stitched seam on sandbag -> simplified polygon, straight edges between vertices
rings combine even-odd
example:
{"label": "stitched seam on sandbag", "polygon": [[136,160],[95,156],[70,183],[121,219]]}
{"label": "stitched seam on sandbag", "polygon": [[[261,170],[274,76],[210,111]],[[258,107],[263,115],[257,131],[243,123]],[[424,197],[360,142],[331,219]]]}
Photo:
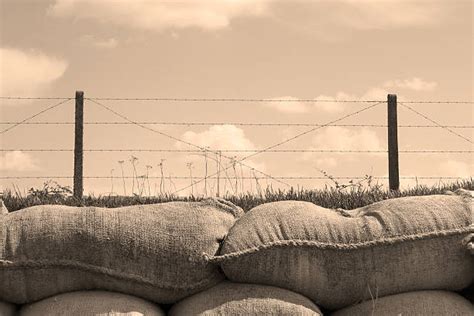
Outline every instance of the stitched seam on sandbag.
{"label": "stitched seam on sandbag", "polygon": [[237,258],[242,256],[251,254],[274,247],[310,247],[319,249],[348,250],[357,250],[377,246],[381,246],[395,244],[408,241],[416,241],[432,239],[443,237],[474,232],[474,227],[471,225],[466,227],[448,230],[424,233],[380,239],[356,243],[337,243],[321,242],[313,240],[281,240],[234,252],[222,255],[214,256],[203,253],[204,260],[214,263],[218,263]]}
{"label": "stitched seam on sandbag", "polygon": [[157,288],[171,290],[192,290],[209,284],[212,280],[208,279],[202,280],[191,285],[181,286],[176,286],[175,283],[166,283],[161,282],[158,284],[148,279],[141,276],[127,273],[119,272],[112,269],[70,260],[38,260],[18,261],[0,260],[0,269],[45,269],[64,268],[81,270],[87,272],[93,272],[97,273],[118,279],[121,279],[127,281],[132,281]]}

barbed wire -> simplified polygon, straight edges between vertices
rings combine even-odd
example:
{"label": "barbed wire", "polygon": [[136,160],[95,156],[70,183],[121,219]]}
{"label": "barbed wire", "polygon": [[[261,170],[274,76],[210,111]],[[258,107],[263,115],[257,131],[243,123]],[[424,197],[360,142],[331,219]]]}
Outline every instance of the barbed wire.
{"label": "barbed wire", "polygon": [[[271,145],[263,149],[239,159],[236,161],[241,162],[264,152],[270,150],[299,138],[321,128],[334,124],[341,121],[345,119],[359,114],[363,112],[373,108],[383,102],[378,102],[343,116],[335,120],[330,121],[323,125],[316,127],[310,129],[300,133],[292,137],[288,138],[273,145]],[[182,188],[172,193],[174,194],[178,193],[192,186],[192,185]],[[227,165],[222,171],[226,171],[232,167],[232,165]],[[207,176],[197,181],[199,183],[206,180]],[[210,175],[212,177],[219,173],[215,173]]]}
{"label": "barbed wire", "polygon": [[437,122],[425,115],[417,111],[411,107],[407,105],[402,102],[399,102],[399,104],[425,119],[437,125],[441,128],[445,129],[449,132],[455,135],[460,138],[465,140],[472,144],[474,144],[474,142],[470,139],[460,134],[441,124]]}
{"label": "barbed wire", "polygon": [[[138,179],[142,178],[147,179],[176,179],[187,180],[194,179],[197,177],[183,176],[142,176],[84,176],[83,179]],[[320,176],[275,176],[274,179],[291,180],[316,180],[347,179],[368,179],[367,175],[363,177],[359,176],[335,176],[330,179],[328,177]],[[0,176],[0,180],[23,179],[73,179],[73,176]],[[414,176],[401,176],[400,179],[463,179],[469,177],[436,176],[422,176],[418,177]],[[206,179],[223,180],[228,179],[259,180],[268,178],[266,177],[251,177],[247,176],[241,177],[232,176],[220,177],[210,176]],[[389,179],[389,177],[379,176],[371,176],[370,179]],[[199,184],[194,181],[193,185]]]}
{"label": "barbed wire", "polygon": [[[169,97],[152,97],[148,98],[132,97],[128,98],[124,97],[89,97],[83,99],[87,100],[132,101],[158,101],[181,102],[306,102],[310,103],[321,102],[344,103],[363,103],[386,102],[386,100],[368,100],[354,99],[350,100],[336,99],[320,99],[274,98],[194,98],[196,97],[186,98],[177,97],[173,98]],[[414,100],[403,101],[400,102],[415,104],[474,104],[474,101],[460,100],[422,100],[418,101]],[[0,99],[7,100],[59,100],[72,99],[68,97],[31,97],[9,96],[0,96]]]}
{"label": "barbed wire", "polygon": [[[387,153],[389,150],[350,150],[328,149],[274,149],[265,151],[265,153]],[[199,150],[175,149],[128,149],[125,148],[121,149],[83,149],[84,152],[158,152],[181,153],[202,153],[205,151]],[[474,153],[474,150],[399,150],[398,153],[429,153],[433,154],[454,153],[463,154]],[[23,152],[72,152],[75,150],[62,148],[52,149],[9,148],[10,149],[0,149],[0,152],[22,151]],[[261,149],[209,149],[208,152],[229,153],[252,153],[261,151]]]}
{"label": "barbed wire", "polygon": [[11,126],[1,131],[0,130],[0,134],[3,134],[13,129],[14,128],[19,126],[36,117],[42,114],[59,106],[67,102],[73,98],[68,98],[70,99],[66,99],[56,104],[50,106],[38,112]]}
{"label": "barbed wire", "polygon": [[8,96],[0,96],[0,99],[7,100],[61,100],[72,99],[74,98],[66,97],[26,97]]}
{"label": "barbed wire", "polygon": [[[289,126],[312,127],[321,126],[324,124],[306,123],[261,123],[253,122],[255,123],[235,122],[168,122],[146,121],[137,121],[138,124],[151,125],[190,126],[199,126],[222,125],[249,126]],[[76,122],[58,121],[45,121],[41,122],[24,122],[23,125],[74,125]],[[385,128],[389,125],[378,124],[333,124],[332,127],[364,127]],[[95,122],[84,122],[83,125],[135,125],[134,123],[126,122],[119,122],[113,121],[111,122],[101,121]],[[398,128],[438,128],[438,125],[398,125]],[[464,129],[474,128],[474,125],[443,125],[446,127]],[[5,121],[0,123],[0,125],[10,125],[20,123],[15,121]]]}
{"label": "barbed wire", "polygon": [[[291,153],[302,152],[325,153],[387,153],[387,150],[369,150],[297,149],[273,149],[323,127],[333,126],[354,127],[379,127],[386,128],[388,125],[376,124],[333,124],[342,120],[370,109],[386,101],[367,100],[277,99],[197,98],[84,98],[103,107],[128,122],[85,122],[86,125],[135,125],[199,149],[199,150],[165,149],[84,149],[85,152],[174,152],[195,153],[212,152],[217,154],[228,153],[253,153],[240,159],[223,155],[221,156],[228,159],[232,162],[218,172],[224,172],[232,167],[235,162],[265,177],[224,177],[230,179],[259,179],[270,179],[289,186],[291,185],[280,180],[309,180],[328,179],[328,177],[294,176],[271,176],[241,162],[262,153]],[[100,103],[96,100],[128,101],[132,100],[143,101],[172,101],[195,102],[315,102],[376,103],[325,124],[297,123],[256,123],[234,122],[136,122]],[[196,145],[182,140],[178,138],[145,126],[146,124],[161,125],[180,125],[184,126],[201,125],[223,125],[258,126],[301,126],[314,128],[262,149],[230,149],[214,150]],[[452,130],[456,128],[474,128],[474,125],[443,125],[414,109],[407,104],[423,103],[438,104],[442,103],[451,104],[474,104],[473,101],[399,101],[398,103],[409,110],[436,125],[399,125],[398,128],[441,128],[473,144],[472,140]],[[1,135],[20,125],[73,125],[75,122],[28,122],[34,118],[75,98],[43,97],[0,97],[0,99],[14,99],[63,100],[46,108],[21,121],[15,122],[0,122],[0,124],[13,125],[1,131]],[[474,152],[470,150],[402,150],[398,153],[414,153],[435,154],[454,153],[465,154]],[[47,178],[62,179],[72,179],[72,176],[23,176],[13,177],[0,177],[1,180],[13,179],[43,179]],[[74,149],[30,149],[0,149],[1,152],[18,150],[23,151],[32,151],[45,152],[49,151],[62,152],[72,152]],[[463,177],[428,176],[424,177],[406,176],[401,176],[400,179],[462,179]],[[204,176],[190,185],[171,193],[175,194],[195,185],[207,179],[219,179],[217,173]],[[84,179],[131,179],[136,177],[102,176],[85,176]],[[200,177],[180,176],[161,177],[149,176],[146,179],[160,179],[165,178],[191,180]],[[366,177],[342,177],[330,177],[336,179],[365,179]],[[388,179],[388,177],[370,177],[374,179]]]}
{"label": "barbed wire", "polygon": [[[233,157],[226,156],[221,153],[209,150],[207,148],[200,146],[194,144],[176,137],[172,136],[168,134],[138,123],[119,113],[109,107],[94,100],[89,100],[94,103],[104,108],[115,115],[116,115],[127,121],[136,125],[146,130],[148,130],[160,135],[174,140],[192,147],[197,148],[204,152],[212,152],[221,156],[227,159],[231,160],[232,164],[237,163],[242,166],[248,168],[253,171],[263,175],[272,180],[272,176],[257,169],[246,164],[239,162]],[[277,179],[274,179],[277,183],[283,184],[287,186],[291,186],[284,182]]]}
{"label": "barbed wire", "polygon": [[315,103],[319,102],[332,103],[367,103],[382,102],[386,102],[386,100],[348,100],[326,99],[312,99],[274,98],[171,98],[167,97],[159,98],[131,98],[95,97],[90,98],[84,98],[88,100],[117,101],[155,101],[162,102],[160,101],[169,102],[276,102],[274,103],[283,102],[292,102]]}
{"label": "barbed wire", "polygon": [[[386,102],[386,100],[366,100],[354,99],[350,100],[334,99],[297,99],[259,98],[165,98],[123,98],[101,97],[95,97],[91,98],[84,98],[91,100],[127,101],[156,101],[179,102],[293,102],[316,103],[320,102],[329,103],[365,103]],[[474,101],[456,101],[447,100],[445,101],[402,101],[406,103],[417,103],[421,104],[425,103],[434,104],[474,104]]]}
{"label": "barbed wire", "polygon": [[400,102],[413,104],[474,104],[474,101],[454,101],[450,100],[442,101],[430,101],[432,100],[424,101],[407,101],[401,100],[403,101],[398,101],[400,104]]}

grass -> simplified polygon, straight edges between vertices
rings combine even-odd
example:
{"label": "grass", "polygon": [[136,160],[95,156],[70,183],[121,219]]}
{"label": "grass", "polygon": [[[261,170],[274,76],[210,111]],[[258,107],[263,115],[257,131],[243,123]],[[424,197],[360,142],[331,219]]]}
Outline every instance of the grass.
{"label": "grass", "polygon": [[[474,179],[472,178],[445,184],[440,184],[430,187],[422,185],[418,185],[412,188],[395,192],[391,192],[380,185],[372,185],[369,177],[367,185],[355,184],[351,182],[347,185],[341,185],[336,182],[334,186],[321,189],[303,189],[275,190],[268,186],[260,194],[250,193],[223,196],[223,198],[232,202],[247,211],[256,206],[267,202],[291,200],[307,201],[328,208],[336,208],[351,209],[371,204],[375,202],[396,197],[441,194],[448,190],[453,191],[461,188],[474,191]],[[27,195],[23,195],[17,191],[5,190],[1,197],[9,211],[14,211],[36,205],[53,204],[80,206],[116,207],[143,204],[149,204],[173,201],[199,201],[205,197],[199,196],[178,197],[168,194],[161,194],[152,197],[138,196],[85,196],[82,202],[73,198],[70,189],[59,185],[52,181],[44,183],[43,189],[30,189]]]}

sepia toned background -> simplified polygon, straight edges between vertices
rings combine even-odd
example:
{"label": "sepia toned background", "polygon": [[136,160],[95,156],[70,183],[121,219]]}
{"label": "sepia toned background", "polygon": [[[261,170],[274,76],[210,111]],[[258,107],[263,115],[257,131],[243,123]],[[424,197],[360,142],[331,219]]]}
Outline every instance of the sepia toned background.
{"label": "sepia toned background", "polygon": [[[311,128],[307,126],[248,126],[235,123],[293,123],[324,124],[374,103],[302,102],[297,100],[386,100],[387,93],[397,93],[399,101],[473,101],[473,1],[432,1],[350,0],[328,1],[238,0],[228,1],[22,0],[0,0],[0,95],[22,97],[73,97],[76,90],[84,90],[86,98],[204,98],[283,99],[287,102],[206,102],[123,100],[96,100],[132,121],[223,123],[204,125],[147,125],[155,130],[198,146],[229,150],[258,150],[283,141]],[[1,189],[17,187],[21,190],[40,185],[51,176],[71,176],[73,172],[73,152],[34,152],[26,149],[73,149],[73,124],[34,125],[19,126],[1,134],[0,173],[6,177],[21,176],[47,177],[35,179],[1,179]],[[114,179],[85,179],[85,193],[125,193],[120,171],[131,178],[134,174],[130,156],[136,157],[136,175],[149,175],[145,194],[160,192],[161,168],[165,176],[191,176],[196,180],[205,174],[205,156],[175,152],[85,152],[84,176],[102,176]],[[387,177],[387,153],[366,153],[270,152],[251,157],[246,164],[275,177],[321,177],[321,169],[334,177]],[[399,128],[399,150],[472,151],[473,104],[440,103],[409,105],[440,124],[469,127],[451,129],[471,141],[457,136],[442,128]],[[132,124],[85,125],[84,144],[85,149],[161,149],[178,150],[195,149],[186,144]],[[277,149],[352,150],[386,151],[386,128],[337,126],[322,128],[283,145]],[[400,174],[409,177],[468,177],[474,174],[473,153],[400,153]],[[55,100],[1,99],[0,122],[18,122],[59,101]],[[238,165],[228,170],[229,176],[244,177],[237,189],[227,182],[226,191],[255,190],[257,175],[262,187],[287,188],[282,184]],[[386,104],[382,104],[338,123],[386,125]],[[85,122],[127,122],[103,107],[85,99]],[[74,122],[74,104],[73,99],[31,121]],[[434,125],[406,108],[399,106],[399,125]],[[329,179],[286,179],[288,184],[310,188],[333,184]],[[171,192],[189,185],[190,179],[164,180],[162,191]],[[208,153],[208,175],[216,171],[215,154]],[[203,193],[203,182],[179,193]],[[451,179],[419,179],[418,183],[434,184]],[[414,179],[401,179],[402,187],[415,185]],[[125,185],[128,195],[132,189],[132,179],[127,179]],[[60,184],[72,185],[72,179],[57,179]],[[209,182],[208,192],[215,189],[215,183]],[[234,153],[239,159],[250,153]],[[12,125],[1,124],[0,131]]]}

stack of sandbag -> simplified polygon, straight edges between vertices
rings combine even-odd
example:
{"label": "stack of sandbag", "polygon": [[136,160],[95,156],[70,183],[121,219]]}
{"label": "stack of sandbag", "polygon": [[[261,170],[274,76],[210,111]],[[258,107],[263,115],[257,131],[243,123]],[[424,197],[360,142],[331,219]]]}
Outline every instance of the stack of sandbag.
{"label": "stack of sandbag", "polygon": [[[365,301],[370,301],[395,294],[426,290],[441,290],[458,291],[472,284],[474,277],[474,256],[470,255],[468,243],[473,241],[474,228],[471,197],[454,195],[436,195],[420,197],[407,197],[388,200],[350,211],[337,211],[324,208],[305,202],[289,201],[269,203],[255,207],[239,219],[231,229],[224,242],[219,256],[210,256],[208,260],[220,264],[225,274],[231,281],[268,285],[284,288],[306,296],[319,306],[329,310],[336,310]],[[398,299],[387,299],[383,301],[389,305]],[[435,300],[428,296],[427,301]]]}
{"label": "stack of sandbag", "polygon": [[89,207],[37,206],[0,216],[0,315],[40,315],[165,315],[164,309],[157,304],[174,304],[169,311],[169,315],[323,315],[322,311],[336,315],[474,315],[473,303],[453,291],[461,291],[467,298],[474,285],[474,228],[471,196],[454,194],[391,199],[350,211],[326,209],[307,202],[287,201],[261,205],[244,214],[241,209],[226,201],[211,199],[200,202],[177,202],[110,209]]}
{"label": "stack of sandbag", "polygon": [[218,267],[203,260],[203,253],[217,253],[221,242],[236,219],[242,215],[243,211],[231,203],[216,199],[210,199],[200,202],[173,202],[149,205],[142,205],[110,209],[93,207],[73,207],[53,205],[36,206],[0,215],[0,301],[18,304],[31,303],[54,295],[76,291],[103,290],[128,294],[161,304],[173,303],[185,297],[216,285],[225,278]]}

